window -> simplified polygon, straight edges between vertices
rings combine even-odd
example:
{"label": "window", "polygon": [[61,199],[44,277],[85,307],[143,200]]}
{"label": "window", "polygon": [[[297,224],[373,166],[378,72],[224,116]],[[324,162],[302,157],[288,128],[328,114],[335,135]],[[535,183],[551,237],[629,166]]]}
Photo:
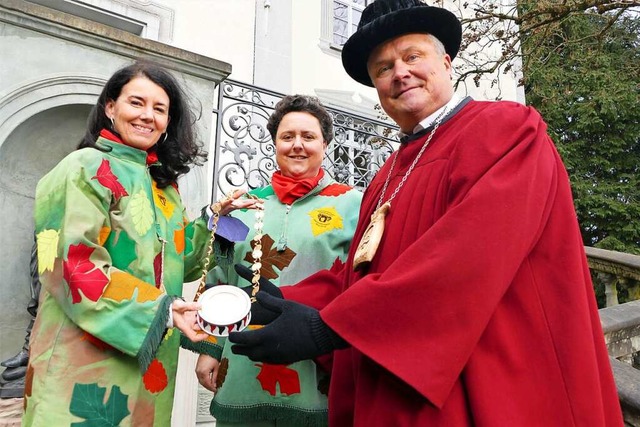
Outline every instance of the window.
{"label": "window", "polygon": [[97,22],[149,39],[166,43],[170,43],[173,37],[174,10],[149,0],[142,2],[138,0],[32,0],[29,1],[66,13]]}
{"label": "window", "polygon": [[336,46],[342,46],[346,42],[350,35],[356,31],[363,11],[366,6],[374,0],[333,0],[333,29],[332,44]]}

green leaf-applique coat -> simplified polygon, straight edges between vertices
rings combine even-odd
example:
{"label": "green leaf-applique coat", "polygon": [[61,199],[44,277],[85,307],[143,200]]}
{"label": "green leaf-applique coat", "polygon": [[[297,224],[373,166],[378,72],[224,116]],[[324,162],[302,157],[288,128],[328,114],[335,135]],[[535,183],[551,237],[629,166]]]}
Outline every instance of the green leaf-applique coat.
{"label": "green leaf-applique coat", "polygon": [[210,233],[203,218],[188,222],[178,190],[172,186],[162,189],[157,188],[146,167],[146,152],[100,138],[97,143],[108,151],[86,148],[72,152],[38,183],[35,201],[35,221],[40,279],[43,285],[38,312],[31,336],[30,357],[26,381],[24,426],[170,426],[180,333],[166,328],[169,304],[182,293],[183,282],[198,278]]}

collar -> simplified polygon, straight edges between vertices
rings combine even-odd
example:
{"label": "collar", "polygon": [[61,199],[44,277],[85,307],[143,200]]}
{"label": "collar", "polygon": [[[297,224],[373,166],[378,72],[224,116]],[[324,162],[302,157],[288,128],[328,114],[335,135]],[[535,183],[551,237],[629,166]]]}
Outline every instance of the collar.
{"label": "collar", "polygon": [[146,165],[147,153],[148,152],[131,147],[120,142],[112,140],[108,137],[106,137],[101,133],[96,142],[96,145],[100,147],[106,147],[110,149],[109,152],[117,157],[144,165]]}
{"label": "collar", "polygon": [[[452,109],[459,101],[459,98],[455,93],[450,100],[444,105],[422,120],[414,127],[412,134],[418,133],[419,132],[430,127],[441,112],[446,108]],[[400,140],[410,135],[399,130],[398,135]]]}
{"label": "collar", "polygon": [[[131,149],[146,153],[146,157],[145,161],[148,166],[160,164],[156,150],[157,144],[147,150],[146,152],[127,145],[120,137],[116,132],[111,131],[107,129],[102,129],[99,134],[100,138],[104,141],[108,141],[122,145],[127,147]],[[106,144],[108,145],[113,148],[111,144]]]}
{"label": "collar", "polygon": [[319,185],[318,184],[325,175],[324,171],[321,167],[319,172],[315,177],[303,179],[297,179],[285,176],[279,171],[275,171],[272,176],[271,183],[275,193],[279,200],[284,204],[290,205],[298,199],[306,195]]}

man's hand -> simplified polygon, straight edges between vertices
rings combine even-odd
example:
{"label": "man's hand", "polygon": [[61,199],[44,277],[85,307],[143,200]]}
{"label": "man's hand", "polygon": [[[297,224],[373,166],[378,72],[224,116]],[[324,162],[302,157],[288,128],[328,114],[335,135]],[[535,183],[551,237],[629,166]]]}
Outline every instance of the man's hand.
{"label": "man's hand", "polygon": [[348,344],[343,340],[323,322],[317,309],[288,300],[279,299],[261,291],[257,295],[258,304],[266,310],[275,314],[276,318],[271,324],[256,330],[230,333],[228,339],[234,344],[231,348],[234,353],[246,356],[255,361],[261,361],[274,364],[288,364],[302,360],[311,359],[339,348],[345,348]]}
{"label": "man's hand", "polygon": [[217,392],[217,378],[219,365],[219,361],[213,357],[205,354],[200,354],[199,358],[198,358],[195,371],[200,384],[207,389],[213,392]]}
{"label": "man's hand", "polygon": [[[279,315],[273,311],[264,309],[260,304],[254,302],[251,306],[251,312],[252,314],[250,324],[259,325],[265,325],[270,323]],[[282,293],[278,287],[267,279],[261,277],[259,280],[259,289],[277,298],[282,299],[283,297]],[[238,275],[251,283],[253,276],[253,272],[247,267],[241,264],[235,264],[234,267]],[[253,286],[249,286],[240,288],[252,298]]]}

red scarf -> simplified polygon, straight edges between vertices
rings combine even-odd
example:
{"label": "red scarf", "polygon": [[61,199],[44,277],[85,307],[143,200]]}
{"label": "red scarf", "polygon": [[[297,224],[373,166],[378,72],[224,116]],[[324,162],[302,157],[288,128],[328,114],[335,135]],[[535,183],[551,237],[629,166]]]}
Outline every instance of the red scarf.
{"label": "red scarf", "polygon": [[[106,129],[102,129],[100,132],[100,136],[110,141],[122,144],[127,145],[117,134]],[[158,156],[156,150],[156,146],[154,145],[147,150],[146,164],[150,165],[154,164],[158,162]]]}
{"label": "red scarf", "polygon": [[273,172],[271,183],[275,193],[279,200],[284,204],[290,205],[299,198],[305,195],[315,188],[324,175],[323,169],[320,169],[318,174],[315,177],[302,179],[296,179],[282,175],[280,171]]}

